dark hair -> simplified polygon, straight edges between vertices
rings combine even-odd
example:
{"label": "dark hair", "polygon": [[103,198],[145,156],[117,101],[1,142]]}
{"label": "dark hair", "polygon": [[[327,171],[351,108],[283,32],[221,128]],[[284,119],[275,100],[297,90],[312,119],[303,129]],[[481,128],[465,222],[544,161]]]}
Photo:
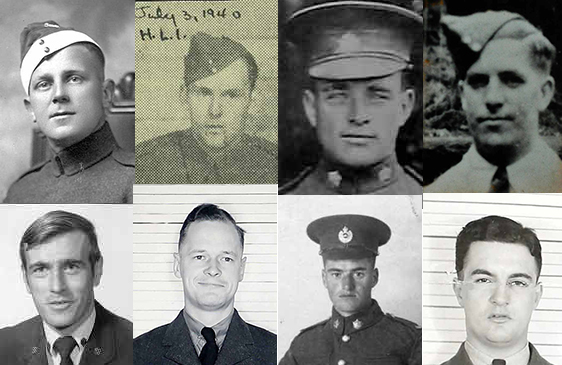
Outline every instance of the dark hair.
{"label": "dark hair", "polygon": [[49,212],[38,218],[26,229],[20,242],[20,256],[23,268],[27,271],[27,262],[25,252],[57,236],[74,231],[81,231],[87,236],[90,247],[89,261],[93,272],[94,266],[101,258],[101,253],[99,249],[95,228],[91,222],[82,216],[68,212],[59,210]]}
{"label": "dark hair", "polygon": [[465,258],[469,250],[471,243],[478,241],[494,241],[502,243],[510,243],[523,245],[529,249],[531,255],[534,257],[538,271],[537,281],[540,275],[542,264],[541,247],[540,242],[532,229],[524,227],[520,224],[508,218],[497,216],[488,216],[468,223],[457,236],[456,245],[456,271],[460,280],[463,267],[464,269]]}
{"label": "dark hair", "polygon": [[187,233],[188,226],[197,221],[220,221],[233,224],[236,230],[243,250],[244,246],[244,236],[245,230],[238,226],[232,216],[226,211],[213,204],[204,203],[198,206],[192,210],[186,218],[180,230],[180,235],[178,245],[178,249],[180,248],[183,240]]}
{"label": "dark hair", "polygon": [[250,90],[252,91],[254,90],[258,75],[258,67],[254,57],[253,56],[249,51],[247,51],[242,54],[242,58],[245,62],[247,66],[249,83],[250,83]]}

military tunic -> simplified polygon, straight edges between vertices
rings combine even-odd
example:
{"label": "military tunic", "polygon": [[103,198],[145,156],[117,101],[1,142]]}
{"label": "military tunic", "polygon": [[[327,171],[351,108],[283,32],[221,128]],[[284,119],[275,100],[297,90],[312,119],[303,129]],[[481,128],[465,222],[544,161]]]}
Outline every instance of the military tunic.
{"label": "military tunic", "polygon": [[390,160],[360,173],[352,172],[347,174],[331,169],[325,161],[321,161],[317,166],[307,168],[294,179],[279,189],[279,194],[304,195],[370,194],[387,195],[422,195],[421,178],[409,167],[404,168],[397,163],[395,158],[390,158]]}
{"label": "military tunic", "polygon": [[374,299],[370,308],[363,312],[347,317],[343,317],[334,309],[330,319],[303,330],[293,341],[289,349],[280,362],[281,365],[421,365],[422,334],[421,328],[412,322],[384,313]]}
{"label": "military tunic", "polygon": [[132,191],[135,173],[135,158],[133,153],[127,152],[118,147],[108,123],[105,123],[103,127],[83,140],[53,155],[51,159],[33,168],[17,180],[10,188],[4,203],[31,203],[35,204],[56,203],[85,204],[106,203],[132,203]]}
{"label": "military tunic", "polygon": [[[460,347],[457,353],[454,357],[447,361],[440,365],[473,365],[473,364],[468,355],[465,347],[464,342]],[[542,358],[534,346],[529,342],[530,352],[530,357],[528,365],[553,365]]]}
{"label": "military tunic", "polygon": [[221,152],[221,158],[214,159],[203,149],[190,130],[183,130],[174,132],[140,143],[136,147],[137,164],[136,179],[136,184],[277,184],[277,148],[275,144],[261,138],[243,134],[236,145],[227,150]]}

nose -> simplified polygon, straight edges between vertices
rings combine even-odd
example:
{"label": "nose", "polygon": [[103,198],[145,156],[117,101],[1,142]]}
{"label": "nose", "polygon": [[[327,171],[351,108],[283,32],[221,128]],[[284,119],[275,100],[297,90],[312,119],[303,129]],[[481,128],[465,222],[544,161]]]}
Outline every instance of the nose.
{"label": "nose", "polygon": [[508,304],[509,304],[510,298],[510,294],[507,285],[504,285],[500,283],[496,284],[490,299],[491,302],[496,305],[501,306]]}
{"label": "nose", "polygon": [[205,269],[205,274],[212,277],[217,277],[221,275],[221,271],[218,263],[217,260],[210,260],[208,265]]}
{"label": "nose", "polygon": [[52,274],[50,276],[50,288],[51,292],[55,292],[56,293],[64,291],[66,287],[66,282],[64,274],[61,270],[53,270]]}
{"label": "nose", "polygon": [[486,90],[485,96],[485,100],[486,106],[489,112],[493,114],[498,112],[504,104],[504,95],[502,90],[497,80],[491,80]]}
{"label": "nose", "polygon": [[55,82],[53,88],[54,89],[53,102],[55,104],[68,102],[69,98],[66,86],[64,82]]}
{"label": "nose", "polygon": [[210,100],[209,111],[209,115],[212,119],[216,119],[221,117],[222,116],[222,112],[223,106],[222,108],[222,103],[219,97],[216,97],[212,96]]}
{"label": "nose", "polygon": [[351,96],[350,102],[349,121],[352,124],[361,125],[369,123],[370,119],[367,105],[363,97],[355,94]]}
{"label": "nose", "polygon": [[351,291],[354,290],[355,286],[355,284],[354,280],[352,276],[348,274],[343,276],[342,283],[343,289],[347,291]]}

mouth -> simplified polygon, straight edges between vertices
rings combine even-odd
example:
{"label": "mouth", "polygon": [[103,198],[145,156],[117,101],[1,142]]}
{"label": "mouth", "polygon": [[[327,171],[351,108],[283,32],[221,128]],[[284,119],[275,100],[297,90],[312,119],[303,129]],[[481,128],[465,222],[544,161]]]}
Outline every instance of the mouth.
{"label": "mouth", "polygon": [[342,298],[355,298],[356,296],[355,294],[349,293],[343,293],[345,294],[340,294],[339,297]]}
{"label": "mouth", "polygon": [[487,318],[493,322],[498,323],[504,323],[512,319],[511,318],[509,315],[503,314],[492,314]]}
{"label": "mouth", "polygon": [[353,144],[365,144],[370,143],[378,139],[377,135],[365,133],[343,133],[341,136],[342,139],[347,142]]}
{"label": "mouth", "polygon": [[55,119],[62,118],[76,114],[74,112],[66,111],[58,111],[54,113],[53,113],[48,117],[51,119]]}
{"label": "mouth", "polygon": [[58,311],[67,309],[72,305],[72,301],[70,300],[55,300],[53,301],[49,301],[48,304],[50,307]]}
{"label": "mouth", "polygon": [[494,125],[509,122],[513,122],[514,118],[510,116],[497,116],[493,117],[483,117],[477,118],[477,122],[478,124],[482,124],[484,123]]}
{"label": "mouth", "polygon": [[200,285],[204,287],[224,287],[224,285],[220,283],[210,282],[198,282],[198,285]]}

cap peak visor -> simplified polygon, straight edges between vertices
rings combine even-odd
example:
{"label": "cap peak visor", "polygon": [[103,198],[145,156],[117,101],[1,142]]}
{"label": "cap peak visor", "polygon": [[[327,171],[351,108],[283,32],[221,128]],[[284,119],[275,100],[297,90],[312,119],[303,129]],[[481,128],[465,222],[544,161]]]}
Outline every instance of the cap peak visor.
{"label": "cap peak visor", "polygon": [[57,32],[49,34],[36,40],[29,49],[22,60],[20,71],[21,81],[27,95],[29,94],[30,81],[33,73],[45,57],[53,54],[73,44],[85,42],[86,43],[90,43],[96,46],[101,50],[101,47],[91,38],[85,34],[74,30],[62,30]]}
{"label": "cap peak visor", "polygon": [[397,56],[391,53],[379,52],[364,52],[359,53],[335,55],[321,59],[314,60],[310,63],[308,72],[311,77],[320,79],[343,80],[350,79],[375,78],[387,76],[408,68],[410,64],[408,60]]}

